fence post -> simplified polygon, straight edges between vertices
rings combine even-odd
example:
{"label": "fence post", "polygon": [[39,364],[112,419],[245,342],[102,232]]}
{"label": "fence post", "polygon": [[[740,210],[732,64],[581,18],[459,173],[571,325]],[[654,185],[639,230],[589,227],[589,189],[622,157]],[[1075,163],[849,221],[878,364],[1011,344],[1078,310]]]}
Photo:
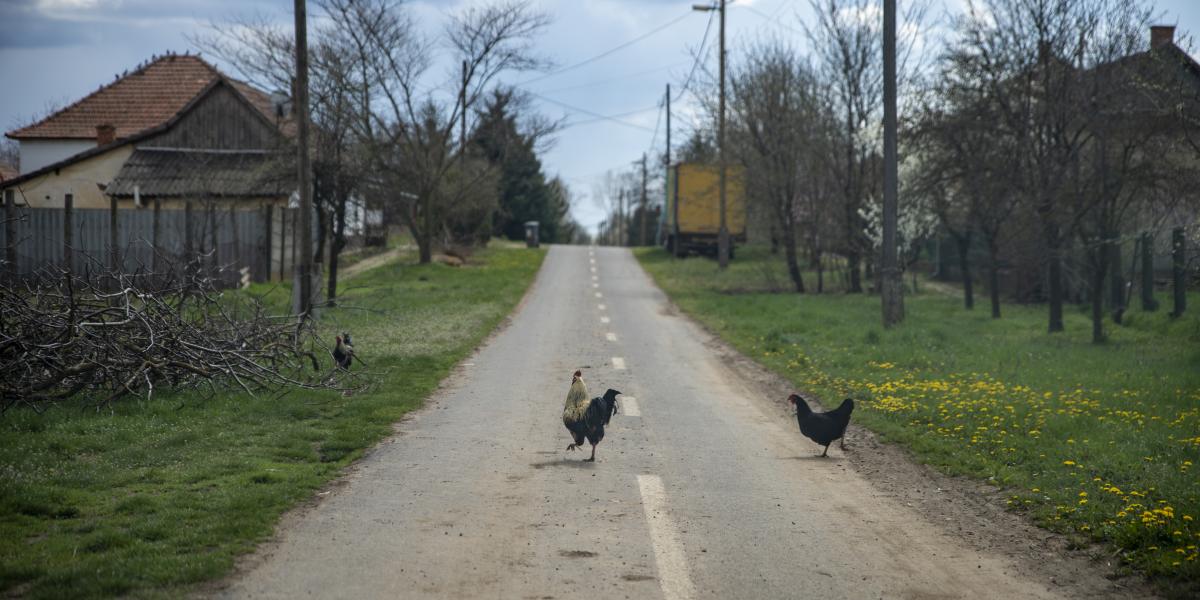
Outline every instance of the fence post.
{"label": "fence post", "polygon": [[279,273],[281,281],[286,279],[286,246],[287,224],[287,216],[288,212],[285,206],[280,209],[281,225],[279,233],[280,240],[279,255],[280,268]]}
{"label": "fence post", "polygon": [[184,263],[191,261],[193,257],[193,241],[192,234],[193,230],[192,223],[192,204],[191,200],[186,200],[184,210],[184,227],[185,231],[184,240]]}
{"label": "fence post", "polygon": [[110,230],[110,267],[114,280],[114,286],[119,285],[118,275],[121,271],[120,250],[118,244],[119,235],[118,228],[118,202],[116,196],[110,196],[110,216],[109,220]]}
{"label": "fence post", "polygon": [[4,191],[5,211],[5,227],[6,255],[7,269],[10,280],[15,281],[18,273],[16,251],[16,241],[15,222],[16,218],[15,199],[15,190],[9,189]]}
{"label": "fence post", "polygon": [[240,239],[234,201],[230,201],[229,210],[229,217],[233,247],[231,258],[233,265],[233,270],[240,278],[240,271],[243,266]]}
{"label": "fence post", "polygon": [[1183,228],[1175,228],[1172,232],[1173,285],[1174,310],[1170,316],[1177,317],[1182,316],[1186,309],[1186,242]]}
{"label": "fence post", "polygon": [[270,281],[272,273],[273,239],[273,206],[267,203],[263,208],[265,224],[264,230],[265,232],[262,248],[265,261],[265,269],[261,272],[265,273],[264,281]]}
{"label": "fence post", "polygon": [[72,239],[73,229],[72,225],[73,209],[73,193],[66,193],[64,199],[63,226],[63,260],[64,268],[69,275],[73,270]]}
{"label": "fence post", "polygon": [[161,197],[155,196],[153,203],[152,236],[152,257],[151,268],[157,277],[161,275],[158,273],[159,267],[160,240],[161,222]]}

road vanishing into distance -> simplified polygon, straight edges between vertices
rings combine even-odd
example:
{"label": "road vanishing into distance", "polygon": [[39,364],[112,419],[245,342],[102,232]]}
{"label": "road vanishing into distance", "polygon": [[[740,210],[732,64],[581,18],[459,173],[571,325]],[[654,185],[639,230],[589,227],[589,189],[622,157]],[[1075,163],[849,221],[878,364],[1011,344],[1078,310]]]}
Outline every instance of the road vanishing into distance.
{"label": "road vanishing into distance", "polygon": [[[235,598],[667,598],[1055,598],[1053,585],[1025,576],[1008,558],[971,549],[901,502],[878,492],[833,446],[827,459],[816,458],[821,448],[800,436],[795,421],[781,414],[778,398],[768,398],[721,361],[710,335],[675,311],[626,249],[555,246],[511,322],[459,366],[425,406],[397,425],[397,433],[372,451],[314,503],[285,517],[274,539],[247,560],[216,595]],[[571,440],[560,418],[573,371],[579,368],[593,397],[612,387],[625,393],[594,463],[581,462],[589,452],[564,452]]]}

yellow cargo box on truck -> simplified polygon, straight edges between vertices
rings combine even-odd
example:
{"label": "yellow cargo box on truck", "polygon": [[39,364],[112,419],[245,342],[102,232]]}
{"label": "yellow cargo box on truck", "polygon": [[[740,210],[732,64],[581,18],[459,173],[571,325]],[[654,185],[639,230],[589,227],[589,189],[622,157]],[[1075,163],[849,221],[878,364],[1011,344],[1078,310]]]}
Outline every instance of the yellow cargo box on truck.
{"label": "yellow cargo box on truck", "polygon": [[[679,163],[668,168],[666,212],[664,216],[665,227],[663,241],[668,251],[683,255],[689,252],[713,254],[717,253],[720,216],[719,166],[696,163]],[[744,243],[746,239],[746,210],[744,190],[744,168],[731,165],[726,167],[726,224],[731,240],[730,253],[732,257],[734,243]]]}

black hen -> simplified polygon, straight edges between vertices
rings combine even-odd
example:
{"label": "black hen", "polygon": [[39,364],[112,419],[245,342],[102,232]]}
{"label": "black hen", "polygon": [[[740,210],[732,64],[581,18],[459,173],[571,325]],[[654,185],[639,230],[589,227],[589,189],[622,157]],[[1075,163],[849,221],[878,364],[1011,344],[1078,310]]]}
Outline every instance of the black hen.
{"label": "black hen", "polygon": [[340,368],[345,369],[349,369],[354,356],[354,349],[351,342],[349,333],[344,334],[336,337],[336,343],[332,353],[336,365]]}
{"label": "black hen", "polygon": [[595,448],[602,440],[605,434],[604,428],[618,409],[616,398],[622,392],[609,388],[603,397],[597,397],[587,400],[587,390],[579,370],[573,374],[572,384],[564,407],[563,420],[575,442],[566,447],[568,451],[574,450],[587,440],[592,446],[592,453],[588,461],[595,461]]}
{"label": "black hen", "polygon": [[795,405],[797,417],[801,433],[806,437],[825,447],[824,451],[821,456],[827,456],[828,448],[831,443],[839,439],[843,440],[840,445],[844,451],[844,434],[849,422],[854,406],[853,400],[848,398],[835,410],[823,413],[814,413],[802,397],[796,394],[791,394],[788,399],[791,404]]}

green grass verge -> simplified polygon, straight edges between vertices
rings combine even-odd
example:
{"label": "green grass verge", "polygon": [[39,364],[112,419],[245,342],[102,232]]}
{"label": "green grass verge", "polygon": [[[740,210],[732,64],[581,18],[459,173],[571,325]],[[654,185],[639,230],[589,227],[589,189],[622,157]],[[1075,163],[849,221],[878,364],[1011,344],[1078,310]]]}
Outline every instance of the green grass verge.
{"label": "green grass verge", "polygon": [[797,385],[835,403],[846,396],[859,399],[855,420],[912,451],[919,459],[949,473],[981,478],[1011,491],[1010,508],[1030,515],[1039,525],[1077,537],[1113,544],[1127,562],[1175,591],[1195,592],[1200,584],[1200,478],[1200,297],[1190,297],[1191,312],[1180,319],[1170,319],[1164,310],[1148,314],[1132,309],[1124,327],[1108,322],[1109,343],[1090,344],[1090,322],[1084,309],[1068,310],[1065,333],[1047,335],[1045,306],[1004,305],[1004,318],[994,321],[986,304],[967,312],[958,297],[937,292],[906,296],[906,321],[896,329],[882,329],[879,297],[847,294],[802,295],[766,292],[782,271],[779,261],[761,249],[745,248],[725,273],[707,259],[674,260],[661,250],[637,250],[642,265],[679,307],[744,353]]}
{"label": "green grass verge", "polygon": [[[199,583],[226,575],[236,558],[270,535],[281,513],[307,497],[391,430],[391,424],[423,401],[457,361],[467,355],[511,310],[532,281],[544,256],[544,251],[492,249],[475,254],[469,266],[415,265],[412,257],[365,273],[347,282],[342,295],[343,308],[325,310],[320,325],[330,339],[335,331],[352,331],[357,351],[381,377],[372,392],[348,397],[322,392],[296,392],[279,399],[232,395],[205,402],[191,396],[161,395],[149,403],[123,402],[99,414],[66,403],[41,414],[15,410],[0,417],[0,594],[44,598],[85,598],[117,596],[178,597]],[[284,286],[268,297],[282,306],[290,294]],[[266,292],[270,286],[257,286],[251,291]]]}

